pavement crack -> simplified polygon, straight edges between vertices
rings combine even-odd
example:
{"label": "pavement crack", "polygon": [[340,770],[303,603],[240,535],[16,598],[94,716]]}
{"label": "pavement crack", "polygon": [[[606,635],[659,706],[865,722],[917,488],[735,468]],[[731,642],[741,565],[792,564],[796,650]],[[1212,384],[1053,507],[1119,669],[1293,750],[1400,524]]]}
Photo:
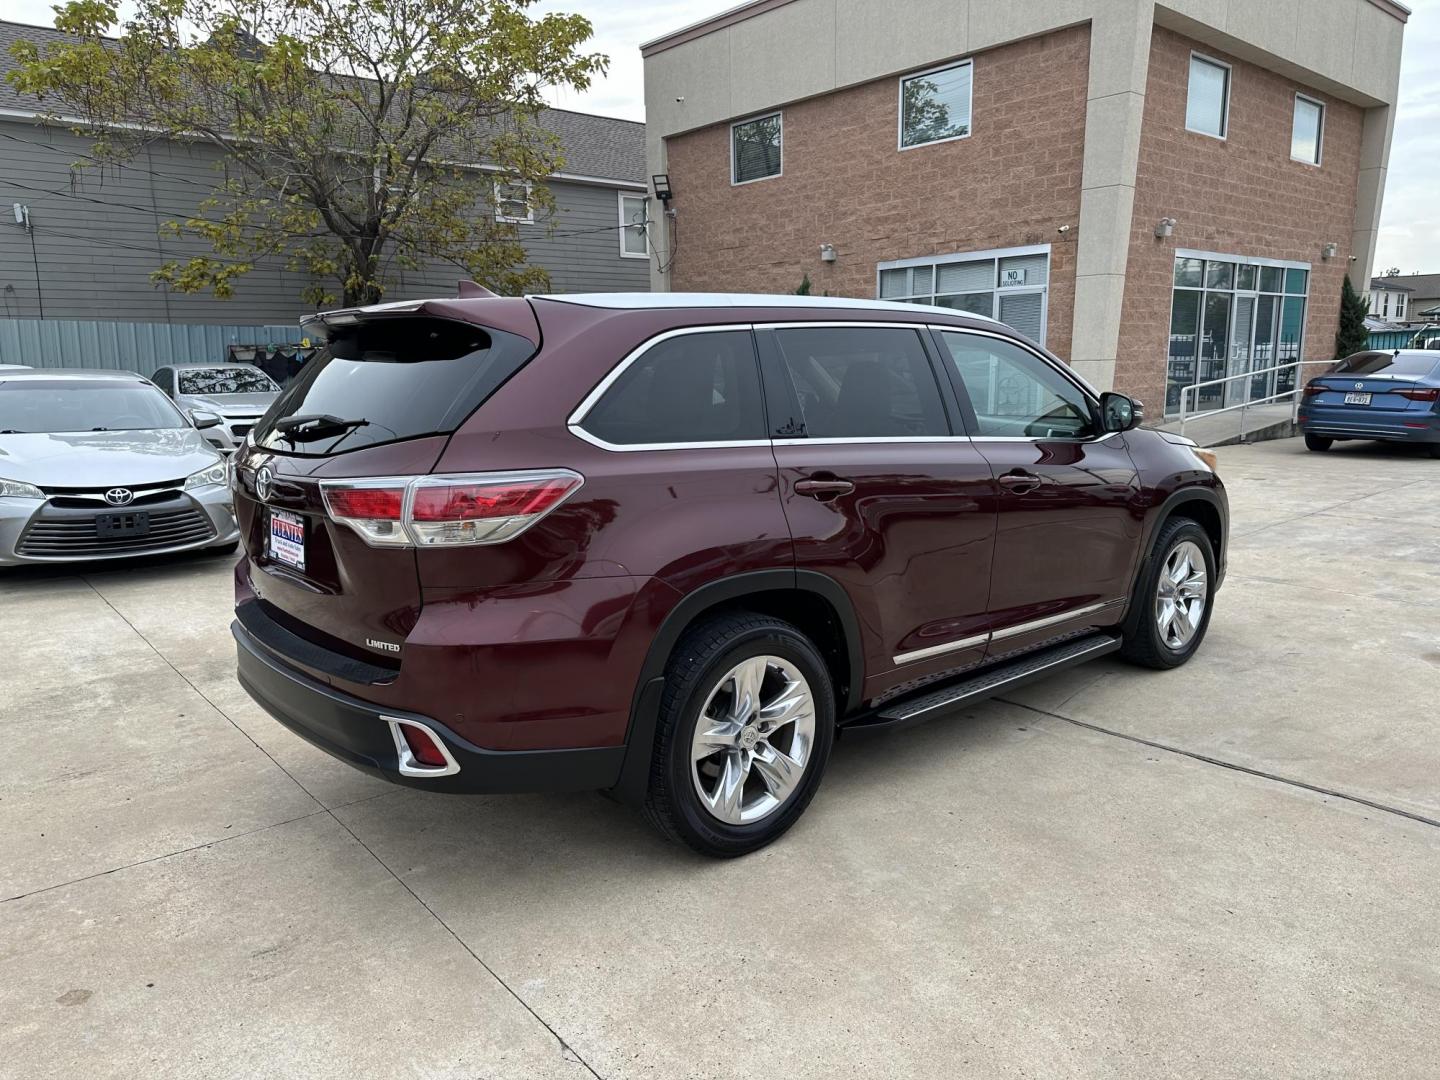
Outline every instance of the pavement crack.
{"label": "pavement crack", "polygon": [[996,698],[1006,703],[1033,713],[1062,721],[1093,732],[1163,751],[1204,763],[1329,797],[1345,801],[1436,828],[1440,828],[1439,820],[1360,796],[1243,765],[1076,719],[1058,713],[1005,698]]}
{"label": "pavement crack", "polygon": [[578,1063],[592,1076],[599,1080],[604,1079],[555,1028],[547,1021],[490,966],[476,952],[438,913],[347,824],[332,813],[326,810],[335,821],[455,940],[474,960],[489,975],[556,1040],[564,1055]]}
{"label": "pavement crack", "polygon": [[102,593],[88,577],[80,578],[110,610],[116,614],[171,670],[203,700],[259,751],[319,807],[325,809],[324,804],[267,750],[247,732],[223,709],[173,663],[154,643]]}
{"label": "pavement crack", "polygon": [[258,834],[269,830],[328,813],[326,809],[322,807],[298,816],[277,822],[203,841],[187,847],[138,860],[69,880],[36,888],[21,894],[0,898],[0,904],[21,900],[144,865],[165,860],[180,855],[216,846],[237,839]]}

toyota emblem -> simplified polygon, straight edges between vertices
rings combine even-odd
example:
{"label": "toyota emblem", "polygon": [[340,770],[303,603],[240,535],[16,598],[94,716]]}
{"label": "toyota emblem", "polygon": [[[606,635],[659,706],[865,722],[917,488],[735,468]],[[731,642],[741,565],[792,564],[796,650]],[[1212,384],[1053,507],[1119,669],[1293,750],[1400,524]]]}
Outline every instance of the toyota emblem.
{"label": "toyota emblem", "polygon": [[269,466],[262,466],[255,472],[255,488],[257,496],[262,503],[269,500],[273,483],[273,473]]}
{"label": "toyota emblem", "polygon": [[114,506],[125,506],[132,502],[134,497],[133,492],[129,489],[121,487],[117,487],[107,490],[104,495],[104,498],[107,503]]}

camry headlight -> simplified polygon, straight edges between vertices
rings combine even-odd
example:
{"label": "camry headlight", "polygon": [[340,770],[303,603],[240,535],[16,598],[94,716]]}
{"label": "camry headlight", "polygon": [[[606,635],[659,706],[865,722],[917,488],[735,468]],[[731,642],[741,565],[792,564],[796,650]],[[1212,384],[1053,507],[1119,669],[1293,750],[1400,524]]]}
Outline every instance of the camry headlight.
{"label": "camry headlight", "polygon": [[0,479],[0,497],[11,497],[43,500],[46,496],[40,488],[27,483],[4,479]]}
{"label": "camry headlight", "polygon": [[216,485],[225,485],[227,478],[227,470],[224,462],[220,461],[186,478],[184,489],[189,490]]}

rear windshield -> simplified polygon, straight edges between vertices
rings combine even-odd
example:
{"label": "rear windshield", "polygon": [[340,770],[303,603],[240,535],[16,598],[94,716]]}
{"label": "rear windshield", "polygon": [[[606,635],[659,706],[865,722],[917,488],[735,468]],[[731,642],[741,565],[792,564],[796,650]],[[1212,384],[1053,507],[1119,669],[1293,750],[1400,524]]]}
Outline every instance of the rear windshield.
{"label": "rear windshield", "polygon": [[189,427],[188,423],[164,394],[149,384],[134,382],[83,382],[72,380],[17,380],[0,382],[0,434],[173,429]]}
{"label": "rear windshield", "polygon": [[1390,352],[1365,352],[1351,355],[1342,361],[1335,369],[1335,373],[1363,375],[1383,374],[1387,375],[1426,376],[1437,366],[1436,358],[1402,353],[1398,355]]}
{"label": "rear windshield", "polygon": [[178,372],[180,394],[215,395],[276,392],[280,388],[262,371],[256,368],[218,367],[217,368],[183,369]]}
{"label": "rear windshield", "polygon": [[321,456],[344,453],[369,446],[435,434],[450,434],[535,352],[534,344],[519,336],[458,321],[419,317],[388,317],[354,325],[328,328],[326,343],[304,367],[255,431],[260,446],[287,454]]}

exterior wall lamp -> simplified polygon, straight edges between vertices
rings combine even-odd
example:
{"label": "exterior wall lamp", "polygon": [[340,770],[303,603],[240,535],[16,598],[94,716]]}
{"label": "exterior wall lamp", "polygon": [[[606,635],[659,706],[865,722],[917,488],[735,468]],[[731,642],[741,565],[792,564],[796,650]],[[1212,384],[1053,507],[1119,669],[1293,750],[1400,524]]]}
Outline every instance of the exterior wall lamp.
{"label": "exterior wall lamp", "polygon": [[657,174],[652,177],[652,183],[655,195],[668,209],[668,204],[673,195],[668,174]]}
{"label": "exterior wall lamp", "polygon": [[1170,217],[1160,219],[1155,228],[1155,237],[1163,239],[1171,237],[1174,229],[1178,223],[1177,219]]}
{"label": "exterior wall lamp", "polygon": [[1327,242],[1322,247],[1321,252],[1323,260],[1329,260],[1335,258],[1338,253],[1338,244],[1334,242]]}
{"label": "exterior wall lamp", "polygon": [[820,244],[820,257],[822,262],[829,263],[835,263],[838,257],[836,249],[832,244],[826,243]]}

